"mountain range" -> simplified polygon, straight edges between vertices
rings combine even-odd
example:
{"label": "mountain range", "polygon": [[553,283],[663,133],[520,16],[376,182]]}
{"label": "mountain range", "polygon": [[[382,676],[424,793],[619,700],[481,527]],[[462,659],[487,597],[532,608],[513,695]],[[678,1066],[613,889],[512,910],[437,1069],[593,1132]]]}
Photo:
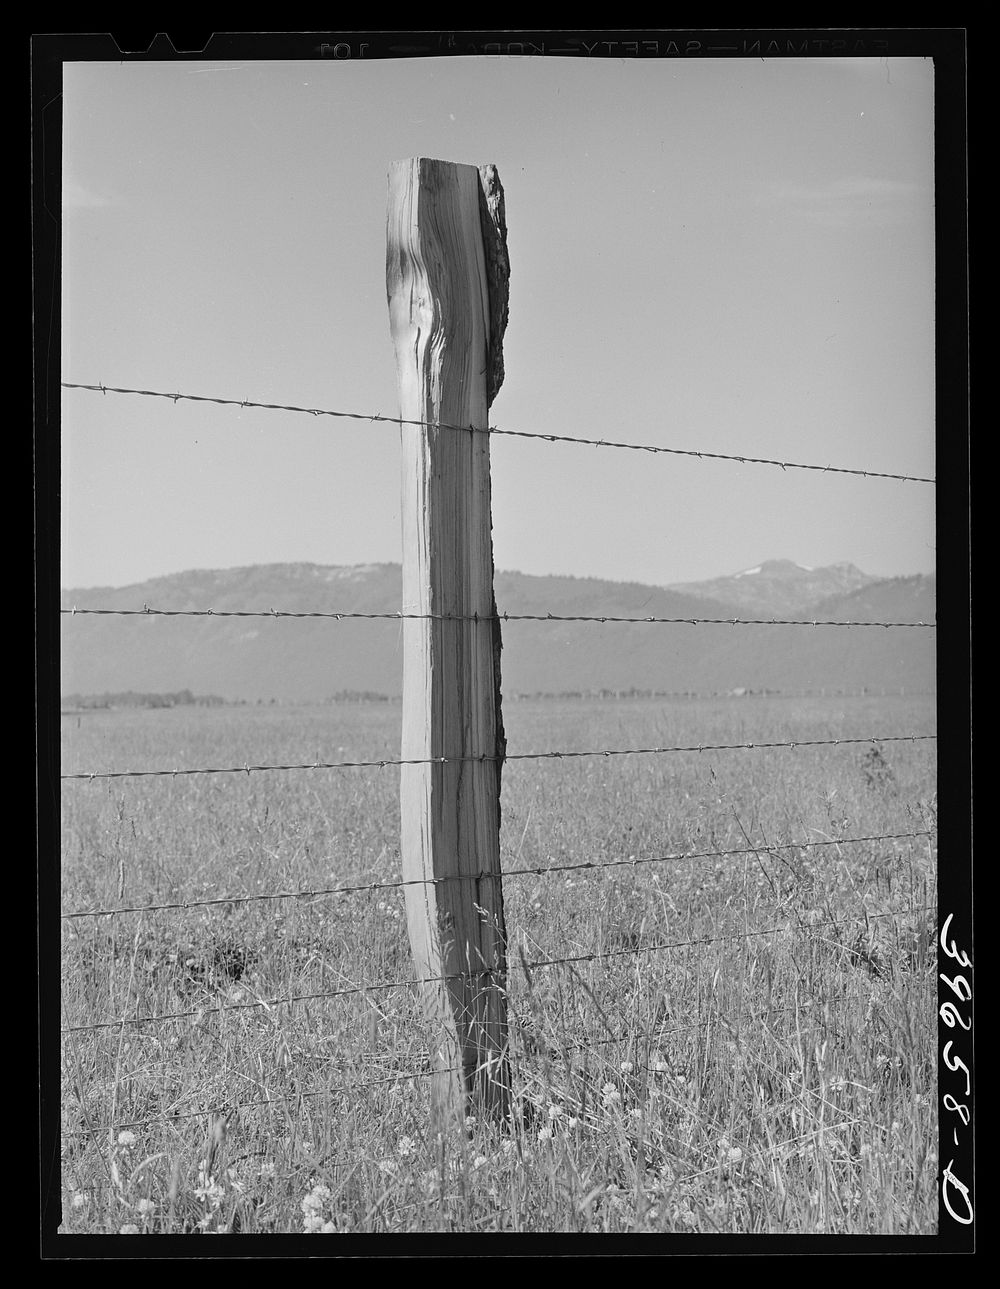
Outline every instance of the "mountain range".
{"label": "mountain range", "polygon": [[[765,689],[784,692],[875,689],[933,691],[935,682],[935,631],[924,627],[880,630],[874,627],[511,621],[503,623],[502,686],[505,696],[545,693],[645,690],[706,693]],[[67,613],[61,619],[61,687],[63,694],[191,691],[235,700],[311,701],[349,691],[400,694],[402,664],[400,623],[389,620],[271,617],[98,616]],[[811,570],[787,560],[772,560],[729,577],[663,587],[582,578],[498,572],[493,582],[500,613],[690,618],[800,618],[833,622],[934,622],[936,579],[928,575],[878,580],[845,563]],[[395,613],[402,602],[399,564],[344,566],[279,564],[179,573],[124,587],[97,587],[62,591],[62,608],[255,612]]]}
{"label": "mountain range", "polygon": [[700,582],[668,585],[667,590],[705,598],[744,608],[752,612],[776,616],[805,610],[811,606],[832,598],[848,594],[880,580],[862,572],[851,563],[839,563],[819,568],[810,568],[786,559],[775,559],[731,575]]}

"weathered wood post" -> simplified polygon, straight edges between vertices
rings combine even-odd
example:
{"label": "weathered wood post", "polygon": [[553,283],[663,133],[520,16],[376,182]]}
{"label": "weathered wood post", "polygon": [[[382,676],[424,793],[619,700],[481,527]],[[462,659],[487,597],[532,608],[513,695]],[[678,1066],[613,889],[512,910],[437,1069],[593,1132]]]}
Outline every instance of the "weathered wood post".
{"label": "weathered wood post", "polygon": [[410,942],[431,1036],[434,1120],[438,1132],[473,1106],[491,1114],[506,1114],[511,1099],[507,1058],[506,943],[499,856],[500,780],[505,745],[500,703],[500,630],[493,593],[488,408],[503,378],[502,338],[507,316],[508,267],[503,193],[496,170],[414,157],[390,168],[387,228],[387,295],[396,357],[401,421],[420,421],[423,425],[402,424],[403,613],[425,615],[403,621],[402,759],[432,763],[401,766],[401,854],[406,903]]}

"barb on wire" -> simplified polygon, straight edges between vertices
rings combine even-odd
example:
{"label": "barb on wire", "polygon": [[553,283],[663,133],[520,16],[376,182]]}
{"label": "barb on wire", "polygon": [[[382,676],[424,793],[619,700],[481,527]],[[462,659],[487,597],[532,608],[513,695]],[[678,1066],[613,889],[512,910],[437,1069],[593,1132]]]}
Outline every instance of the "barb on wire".
{"label": "barb on wire", "polygon": [[399,880],[290,891],[217,897],[155,904],[79,910],[62,914],[60,919],[68,921],[85,918],[186,910],[205,907],[260,903],[286,899],[313,899],[335,896],[381,892],[413,886],[429,886],[453,882],[493,880],[571,872],[590,872],[606,868],[626,867],[700,859],[727,858],[745,855],[874,842],[907,840],[933,836],[933,830],[920,830],[911,832],[765,844],[728,849],[643,857],[516,868],[497,872],[482,870],[433,878]]}
{"label": "barb on wire", "polygon": [[506,753],[501,756],[491,753],[450,757],[388,759],[358,761],[255,765],[247,764],[231,767],[80,772],[60,775],[61,780],[89,780],[146,777],[171,777],[216,774],[250,774],[254,772],[368,768],[411,765],[440,765],[455,763],[537,760],[559,760],[601,756],[605,757],[741,750],[787,749],[820,746],[877,745],[883,743],[923,741],[937,739],[937,734],[910,734],[906,735],[829,739],[753,742],[733,744],[706,744],[628,749],[566,750],[530,753]]}
{"label": "barb on wire", "polygon": [[180,400],[230,406],[332,417],[443,429],[465,433],[475,432],[557,442],[642,451],[654,454],[668,454],[749,464],[771,465],[783,469],[798,469],[865,477],[934,484],[932,477],[784,461],[770,458],[708,452],[703,450],[684,449],[528,431],[506,430],[491,426],[481,428],[469,425],[461,426],[445,422],[432,422],[371,414],[237,399],[78,383],[62,382],[62,388],[126,394],[167,399],[175,403]]}
{"label": "barb on wire", "polygon": [[921,621],[825,620],[809,619],[688,617],[611,615],[525,614],[502,612],[495,614],[414,613],[402,611],[369,612],[342,611],[236,610],[186,610],[152,609],[145,605],[140,609],[100,608],[83,608],[75,606],[59,609],[62,615],[247,618],[327,619],[340,621],[350,619],[464,621],[477,623],[530,621],[559,623],[709,625],[738,625],[828,627],[912,627],[935,628],[937,624]]}
{"label": "barb on wire", "polygon": [[[431,977],[378,982],[307,994],[189,1009],[182,1012],[120,1017],[112,1021],[64,1027],[60,1032],[67,1034],[119,1029],[127,1025],[155,1024],[197,1018],[199,1022],[204,1016],[259,1009],[267,1009],[361,994],[369,994],[399,988],[492,976],[498,974],[492,967]],[[741,932],[606,951],[524,962],[528,969],[609,959],[752,938],[774,934],[787,934],[799,930],[812,932],[823,926],[848,924],[929,911],[935,906],[927,905],[828,919],[812,923],[800,923]]]}

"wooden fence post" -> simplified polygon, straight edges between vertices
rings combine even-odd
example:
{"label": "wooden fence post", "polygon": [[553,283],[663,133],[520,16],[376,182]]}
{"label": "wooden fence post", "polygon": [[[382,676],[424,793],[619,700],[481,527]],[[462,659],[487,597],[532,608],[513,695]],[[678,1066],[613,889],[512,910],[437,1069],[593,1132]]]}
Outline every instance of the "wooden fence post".
{"label": "wooden fence post", "polygon": [[427,422],[420,426],[402,424],[403,613],[434,616],[403,620],[402,760],[440,762],[401,766],[401,855],[405,893],[410,943],[430,1030],[435,1130],[468,1114],[470,1105],[491,1114],[507,1114],[510,1104],[506,996],[506,941],[499,857],[500,781],[505,744],[500,704],[500,629],[493,592],[488,409],[503,377],[502,336],[506,324],[508,267],[503,193],[495,169],[413,157],[390,168],[387,228],[387,295],[396,358],[401,421]]}

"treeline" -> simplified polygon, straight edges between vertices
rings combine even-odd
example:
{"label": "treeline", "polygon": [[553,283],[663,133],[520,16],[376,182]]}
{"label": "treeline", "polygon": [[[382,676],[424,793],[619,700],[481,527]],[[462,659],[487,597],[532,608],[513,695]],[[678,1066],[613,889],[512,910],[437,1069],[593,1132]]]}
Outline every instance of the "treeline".
{"label": "treeline", "polygon": [[394,701],[393,697],[384,693],[372,691],[341,690],[325,699],[328,704],[347,702],[356,703],[378,702],[383,703]]}
{"label": "treeline", "polygon": [[858,688],[818,687],[803,689],[786,689],[741,687],[698,691],[692,690],[673,691],[633,687],[617,689],[607,688],[588,690],[521,692],[503,696],[513,701],[554,700],[689,699],[770,696],[793,697],[833,697],[894,696],[931,692],[923,689],[889,688],[882,686],[868,686]]}
{"label": "treeline", "polygon": [[[216,707],[223,706],[310,706],[317,700],[295,700],[291,702],[277,698],[227,699],[217,695],[197,695],[188,689],[170,693],[158,693],[130,691],[96,694],[69,694],[61,696],[62,711],[100,710],[122,708],[170,708],[180,706]],[[320,701],[327,705],[343,703],[385,703],[398,702],[400,697],[374,691],[342,690]]]}
{"label": "treeline", "polygon": [[626,688],[606,688],[586,690],[523,692],[510,695],[513,700],[597,700],[702,698],[706,697],[737,696],[778,693],[777,690],[743,688],[709,691],[682,690],[678,691],[647,688],[630,687]]}
{"label": "treeline", "polygon": [[121,707],[166,708],[192,705],[212,707],[226,705],[228,701],[216,695],[196,695],[187,689],[171,693],[148,693],[132,691],[94,695],[69,694],[62,697],[62,707],[82,710],[116,708]]}

